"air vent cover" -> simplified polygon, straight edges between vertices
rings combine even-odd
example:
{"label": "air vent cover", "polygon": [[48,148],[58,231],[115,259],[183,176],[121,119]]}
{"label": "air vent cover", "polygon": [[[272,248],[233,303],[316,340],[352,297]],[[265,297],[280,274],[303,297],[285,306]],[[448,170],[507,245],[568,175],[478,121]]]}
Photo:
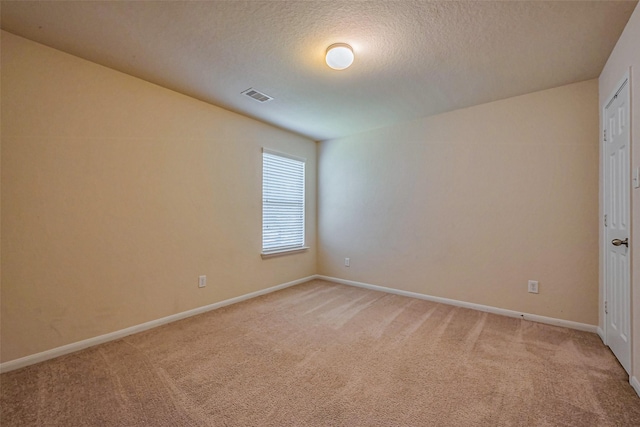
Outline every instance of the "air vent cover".
{"label": "air vent cover", "polygon": [[257,101],[262,103],[267,102],[273,99],[273,98],[252,88],[250,88],[246,90],[241,93]]}

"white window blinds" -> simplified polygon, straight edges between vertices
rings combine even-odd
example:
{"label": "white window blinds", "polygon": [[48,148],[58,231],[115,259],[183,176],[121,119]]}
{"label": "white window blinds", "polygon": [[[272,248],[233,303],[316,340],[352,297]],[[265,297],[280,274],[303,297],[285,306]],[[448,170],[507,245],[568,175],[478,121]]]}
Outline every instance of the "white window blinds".
{"label": "white window blinds", "polygon": [[282,252],[304,248],[304,216],[305,160],[263,149],[263,236],[262,250],[263,254]]}

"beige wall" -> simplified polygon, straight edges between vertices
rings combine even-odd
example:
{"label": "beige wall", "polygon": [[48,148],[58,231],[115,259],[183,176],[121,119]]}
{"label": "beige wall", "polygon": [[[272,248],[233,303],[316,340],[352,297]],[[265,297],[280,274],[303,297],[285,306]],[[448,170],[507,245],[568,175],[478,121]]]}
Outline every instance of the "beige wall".
{"label": "beige wall", "polygon": [[[599,103],[601,112],[606,101],[623,77],[626,72],[630,71],[631,107],[632,168],[640,167],[640,41],[640,7],[637,6],[607,62],[599,78]],[[631,279],[632,295],[632,308],[631,319],[633,340],[632,363],[632,376],[640,381],[640,325],[640,282],[640,250],[637,246],[640,242],[640,189],[634,189],[632,193],[632,232],[630,249],[632,254],[632,275]],[[600,326],[603,327],[604,315],[602,308],[602,292],[603,288],[601,284],[601,295]]]}
{"label": "beige wall", "polygon": [[[318,150],[318,264],[316,269],[316,146],[309,140],[12,35],[2,31],[2,109],[1,312],[3,362],[310,275],[315,273],[590,324],[598,322],[598,82],[594,80],[448,113],[321,144]],[[305,254],[260,260],[260,148],[264,146],[309,158],[307,173],[307,240],[312,249]],[[540,295],[526,293],[527,279],[540,280]],[[208,275],[208,288],[197,289],[197,275]],[[351,257],[351,268],[344,267],[344,257]],[[629,25],[638,21],[637,9]]]}
{"label": "beige wall", "polygon": [[[1,358],[3,362],[304,277],[316,273],[315,200],[316,144],[312,141],[15,36],[2,31],[2,101],[2,215]],[[312,249],[306,253],[264,260],[261,256],[261,146],[307,158],[307,242]],[[199,274],[208,276],[207,288],[197,288]]]}
{"label": "beige wall", "polygon": [[[318,185],[319,274],[350,280],[595,325],[598,318],[598,81],[593,80],[456,111],[321,144],[319,150]],[[537,295],[527,293],[527,279],[539,280],[541,292]],[[351,267],[344,267],[344,257],[350,257]]]}

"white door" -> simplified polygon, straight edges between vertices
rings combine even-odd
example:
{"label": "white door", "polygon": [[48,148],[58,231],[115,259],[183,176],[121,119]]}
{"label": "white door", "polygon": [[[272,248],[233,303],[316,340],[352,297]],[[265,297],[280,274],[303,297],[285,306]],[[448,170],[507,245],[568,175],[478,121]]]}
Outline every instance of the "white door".
{"label": "white door", "polygon": [[630,220],[630,160],[629,81],[627,77],[605,106],[604,117],[604,196],[605,230],[605,340],[626,371],[630,372],[631,349],[630,320],[630,256],[629,252]]}

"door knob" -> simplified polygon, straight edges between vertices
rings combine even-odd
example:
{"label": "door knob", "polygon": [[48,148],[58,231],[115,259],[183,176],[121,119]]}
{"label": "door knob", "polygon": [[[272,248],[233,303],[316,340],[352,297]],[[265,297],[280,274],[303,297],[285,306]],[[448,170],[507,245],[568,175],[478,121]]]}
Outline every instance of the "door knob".
{"label": "door knob", "polygon": [[615,246],[619,246],[623,245],[627,247],[628,247],[628,238],[623,239],[625,240],[615,239],[613,239],[611,243]]}

